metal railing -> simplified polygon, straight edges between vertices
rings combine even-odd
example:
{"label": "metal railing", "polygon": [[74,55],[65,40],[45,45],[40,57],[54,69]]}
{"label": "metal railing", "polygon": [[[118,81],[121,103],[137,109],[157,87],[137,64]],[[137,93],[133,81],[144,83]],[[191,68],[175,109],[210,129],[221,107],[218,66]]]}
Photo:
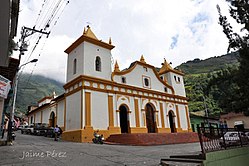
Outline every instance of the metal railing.
{"label": "metal railing", "polygon": [[199,127],[197,128],[201,149],[203,154],[207,152],[213,151],[217,151],[230,148],[233,148],[245,146],[249,146],[249,130],[247,129],[240,130],[233,128],[223,128],[205,127]]}

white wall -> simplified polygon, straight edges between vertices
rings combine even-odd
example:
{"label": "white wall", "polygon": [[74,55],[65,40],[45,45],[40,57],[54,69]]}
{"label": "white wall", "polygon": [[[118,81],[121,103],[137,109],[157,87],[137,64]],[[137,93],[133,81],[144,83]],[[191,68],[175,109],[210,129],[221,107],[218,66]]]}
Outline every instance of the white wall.
{"label": "white wall", "polygon": [[188,128],[188,124],[186,114],[186,110],[184,105],[178,105],[178,109],[181,123],[181,127],[183,130],[187,130]]}
{"label": "white wall", "polygon": [[36,114],[35,117],[35,123],[41,123],[41,111],[34,113]]}
{"label": "white wall", "polygon": [[[187,97],[186,96],[184,83],[183,76],[170,72],[166,74],[167,79],[169,84],[173,87],[176,95]],[[178,82],[178,78],[180,78],[180,82]],[[176,81],[174,77],[176,77],[177,81]]]}
{"label": "white wall", "polygon": [[79,91],[71,95],[66,97],[66,130],[73,130],[80,129],[81,127],[80,123],[81,121],[81,91]]}
{"label": "white wall", "polygon": [[[126,84],[129,85],[138,87],[148,89],[159,91],[164,93],[165,92],[164,87],[165,89],[165,85],[159,80],[161,78],[157,78],[154,72],[151,68],[147,67],[147,72],[144,67],[139,64],[137,64],[135,68],[130,72],[126,74],[122,75],[115,75],[114,77],[114,81],[120,83],[122,83],[122,78],[120,77],[126,77]],[[144,84],[144,79],[145,77],[149,78],[150,82],[150,86],[149,87],[145,87]],[[172,94],[172,91],[168,88],[167,87],[168,92],[166,92]]]}
{"label": "white wall", "polygon": [[[86,75],[105,79],[110,80],[112,71],[111,66],[111,51],[108,49],[92,44],[88,42],[85,41],[82,43],[70,53],[69,52],[67,63],[67,82],[68,82],[81,75]],[[98,55],[101,59],[101,72],[95,70],[95,60]],[[77,59],[77,63],[76,74],[73,74],[73,67],[74,59]]]}
{"label": "white wall", "polygon": [[[71,52],[68,54],[67,61],[67,75],[66,82],[68,82],[72,80],[77,77],[83,73],[84,73],[83,65],[84,63],[83,59],[84,45],[82,42],[80,45]],[[74,59],[78,60],[77,61],[77,63],[76,74],[73,74],[73,67]]]}
{"label": "white wall", "polygon": [[[84,74],[87,75],[95,77],[102,78],[107,80],[111,80],[112,69],[111,68],[111,51],[105,48],[92,44],[88,42],[84,42]],[[101,59],[101,72],[95,70],[95,60],[98,55]]]}
{"label": "white wall", "polygon": [[61,127],[62,126],[64,126],[64,100],[62,100],[58,102],[57,105],[57,125]]}
{"label": "white wall", "polygon": [[47,107],[47,108],[43,110],[43,123],[45,123],[49,124],[50,114],[50,107]]}
{"label": "white wall", "polygon": [[106,130],[109,125],[109,121],[108,104],[108,95],[107,93],[97,92],[92,91],[91,94],[91,109],[92,107],[91,114],[91,119],[92,125],[94,129],[102,129]]}

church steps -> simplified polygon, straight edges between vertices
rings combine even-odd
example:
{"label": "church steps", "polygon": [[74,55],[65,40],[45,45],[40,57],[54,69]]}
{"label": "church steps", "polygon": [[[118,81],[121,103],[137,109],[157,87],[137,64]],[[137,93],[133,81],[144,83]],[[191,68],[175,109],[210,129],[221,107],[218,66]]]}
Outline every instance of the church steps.
{"label": "church steps", "polygon": [[109,144],[113,144],[132,145],[139,145],[143,146],[148,145],[157,145],[170,144],[189,143],[197,142],[199,141],[197,133],[191,132],[187,132],[189,133],[145,133],[119,134],[112,135],[108,138],[106,139],[105,143]]}

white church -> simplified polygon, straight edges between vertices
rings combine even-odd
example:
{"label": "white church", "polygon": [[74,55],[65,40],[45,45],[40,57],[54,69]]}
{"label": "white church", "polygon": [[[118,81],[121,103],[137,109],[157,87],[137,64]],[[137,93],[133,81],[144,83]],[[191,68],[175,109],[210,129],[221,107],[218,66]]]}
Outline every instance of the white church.
{"label": "white church", "polygon": [[126,69],[120,70],[117,62],[112,70],[111,51],[114,47],[110,38],[108,42],[99,40],[88,26],[80,37],[64,51],[68,54],[67,65],[67,75],[66,84],[64,85],[65,93],[59,96],[46,97],[40,100],[38,108],[32,109],[28,112],[29,123],[48,123],[52,126],[59,125],[64,131],[62,137],[65,140],[79,142],[91,142],[93,136],[93,132],[98,130],[106,138],[113,134],[130,133],[164,133],[191,132],[189,113],[182,72],[172,68],[166,60],[162,63],[162,67],[158,69],[146,62],[142,55],[140,61],[135,61]]}

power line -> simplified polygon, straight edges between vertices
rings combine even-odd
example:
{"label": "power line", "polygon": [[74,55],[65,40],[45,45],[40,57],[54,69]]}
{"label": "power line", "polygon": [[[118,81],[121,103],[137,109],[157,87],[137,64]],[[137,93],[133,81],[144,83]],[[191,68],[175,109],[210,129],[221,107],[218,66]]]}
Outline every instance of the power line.
{"label": "power line", "polygon": [[[65,9],[65,7],[69,4],[69,0],[59,0],[56,5],[53,9],[52,13],[50,13],[50,15],[47,19],[47,21],[45,25],[43,25],[43,30],[50,29],[49,33],[50,33],[57,23]],[[27,61],[28,61],[34,52],[38,45],[40,40],[41,40],[42,36],[42,34],[41,34],[36,41],[36,42],[29,56]],[[27,86],[33,74],[35,68],[37,64],[37,62],[36,62],[33,68],[26,84]],[[46,40],[44,42],[39,54],[39,58],[38,56],[39,59],[42,54],[44,47],[49,36],[47,36]],[[41,23],[40,27],[42,26],[42,22],[44,21],[47,16],[49,12],[50,11],[47,11]],[[52,2],[49,9],[52,8],[53,5],[54,4],[52,3],[56,1],[52,1]],[[55,19],[54,24],[53,23],[51,27],[50,25],[53,21]],[[44,0],[44,2],[42,6],[43,9],[44,5],[44,4],[46,0]],[[62,7],[64,4],[64,2],[66,2],[64,7],[62,9]],[[58,14],[58,16],[55,20],[56,15]],[[37,19],[37,23],[38,21],[40,19]],[[39,11],[42,12],[42,9]],[[40,17],[39,13],[38,16],[39,17]],[[35,24],[34,28],[36,26]],[[59,12],[60,10],[60,14]]]}

